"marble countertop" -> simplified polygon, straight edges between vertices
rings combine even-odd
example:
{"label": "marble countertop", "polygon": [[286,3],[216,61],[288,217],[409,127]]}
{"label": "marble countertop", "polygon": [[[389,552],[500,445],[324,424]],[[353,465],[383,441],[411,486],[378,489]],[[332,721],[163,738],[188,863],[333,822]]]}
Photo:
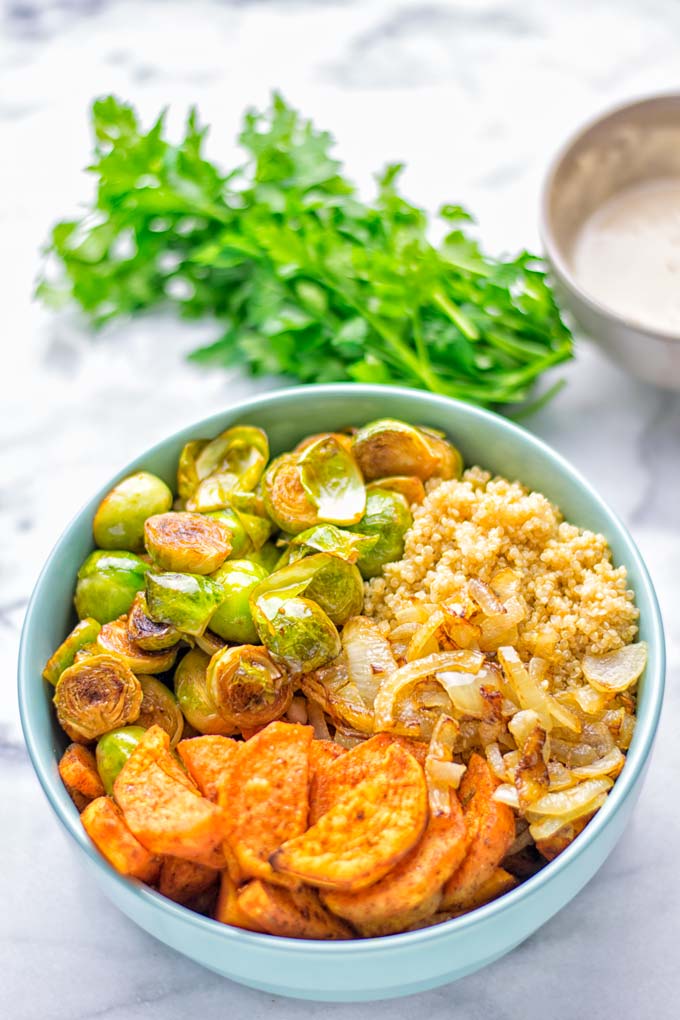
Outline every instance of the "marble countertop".
{"label": "marble countertop", "polygon": [[[74,211],[87,186],[80,172],[88,157],[87,106],[93,95],[111,90],[133,101],[148,119],[167,103],[174,124],[193,101],[213,127],[209,151],[227,162],[241,111],[277,88],[340,139],[339,152],[362,187],[388,158],[408,162],[404,185],[411,197],[433,208],[447,198],[475,209],[484,241],[492,250],[536,245],[537,193],[546,162],[565,134],[598,109],[631,95],[678,86],[680,6],[673,0],[570,0],[569,4],[508,0],[307,2],[66,0],[0,0],[0,231],[3,245],[0,432],[0,795],[3,837],[0,862],[0,1015],[15,1020],[117,1020],[232,1017],[360,1020],[368,1007],[293,1002],[250,991],[203,971],[140,931],[104,899],[73,853],[40,791],[23,748],[14,689],[15,662],[23,612],[41,564],[67,521],[88,495],[133,455],[168,433],[276,380],[256,384],[237,374],[200,371],[183,361],[183,351],[215,334],[210,322],[182,326],[160,315],[111,328],[94,341],[73,317],[54,317],[30,302],[38,249],[52,220]],[[669,690],[653,766],[632,824],[599,875],[566,909],[512,954],[481,973],[418,998],[370,1006],[375,1020],[398,1020],[416,1012],[438,1018],[629,1018],[678,1016],[680,893],[676,860],[680,822],[672,781],[679,775],[680,667],[680,397],[626,378],[583,339],[575,362],[564,371],[569,387],[528,425],[578,466],[631,528],[655,580],[665,618],[669,648]]]}

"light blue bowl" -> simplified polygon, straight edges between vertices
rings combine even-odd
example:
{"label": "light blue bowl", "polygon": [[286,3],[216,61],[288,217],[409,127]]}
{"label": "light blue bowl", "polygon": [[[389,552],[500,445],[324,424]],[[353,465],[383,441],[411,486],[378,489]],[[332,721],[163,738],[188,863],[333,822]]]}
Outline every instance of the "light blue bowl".
{"label": "light blue bowl", "polygon": [[[536,438],[501,417],[452,400],[405,389],[356,385],[330,385],[284,390],[247,401],[168,438],[130,464],[84,507],[57,543],[40,576],[27,611],[19,657],[19,700],[25,739],[37,775],[54,811],[81,851],[83,861],[95,875],[107,896],[140,926],[166,944],[217,973],[268,993],[328,1001],[360,1001],[405,995],[453,981],[499,958],[532,934],[584,887],[607,857],[624,830],[640,792],[661,709],[665,667],[662,622],[649,575],[628,532],[591,487],[568,463]],[[176,905],[140,884],[122,878],[99,856],[81,827],[78,814],[58,776],[57,762],[65,741],[53,717],[48,687],[41,679],[42,665],[72,623],[71,601],[77,568],[92,547],[91,522],[97,504],[113,482],[135,470],[151,469],[172,484],[179,451],[188,439],[213,435],[236,421],[256,424],[267,429],[274,453],[286,450],[306,434],[367,422],[385,415],[444,429],[461,449],[467,464],[477,463],[541,491],[560,506],[568,520],[606,535],[617,563],[626,565],[640,612],[640,634],[649,644],[649,663],[640,690],[636,731],[624,768],[603,808],[567,850],[535,876],[498,900],[463,917],[426,930],[380,938],[333,943],[292,940],[251,933],[222,925]]]}

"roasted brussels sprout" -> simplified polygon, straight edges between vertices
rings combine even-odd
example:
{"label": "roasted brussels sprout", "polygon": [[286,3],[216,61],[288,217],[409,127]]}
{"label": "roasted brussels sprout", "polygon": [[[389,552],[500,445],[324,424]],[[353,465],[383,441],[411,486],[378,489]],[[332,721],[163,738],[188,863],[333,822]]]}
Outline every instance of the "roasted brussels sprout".
{"label": "roasted brussels sprout", "polygon": [[222,649],[225,645],[225,641],[211,630],[206,630],[203,634],[195,636],[194,640],[197,647],[210,657]]}
{"label": "roasted brussels sprout", "polygon": [[379,540],[376,535],[369,536],[341,529],[331,524],[320,524],[303,532],[292,538],[280,563],[281,567],[316,552],[331,553],[349,563],[355,563],[361,553],[371,550]]}
{"label": "roasted brussels sprout", "polygon": [[207,690],[207,668],[211,658],[198,649],[194,649],[185,655],[176,669],[174,680],[175,693],[182,711],[188,723],[200,733],[205,734],[231,735],[238,731],[222,718]]}
{"label": "roasted brussels sprout", "polygon": [[133,553],[121,551],[110,551],[96,550],[88,556],[78,571],[74,603],[79,619],[92,618],[102,624],[107,623],[128,612],[137,592],[144,589],[146,575],[150,566],[142,559]]}
{"label": "roasted brussels sprout", "polygon": [[262,594],[257,600],[251,599],[253,618],[260,639],[275,659],[281,661],[294,673],[310,672],[333,659],[340,651],[340,640],[336,627],[321,608],[309,599],[298,597],[283,598],[276,592]]}
{"label": "roasted brussels sprout", "polygon": [[246,644],[237,647],[225,648],[212,657],[207,668],[207,686],[208,692],[221,717],[235,729],[240,730],[265,725],[284,714],[290,705],[293,694],[293,685],[286,673],[274,663],[264,648]]}
{"label": "roasted brussels sprout", "polygon": [[365,479],[369,481],[385,477],[403,475],[413,475],[424,481],[435,475],[444,478],[450,478],[459,474],[462,464],[460,456],[452,446],[436,432],[415,427],[394,419],[381,419],[360,428],[354,437],[353,452]]}
{"label": "roasted brussels sprout", "polygon": [[292,534],[296,534],[313,526],[318,522],[317,509],[302,484],[300,468],[295,454],[285,454],[272,461],[264,477],[263,490],[265,506],[269,516],[279,528]]}
{"label": "roasted brussels sprout", "polygon": [[113,621],[102,626],[95,643],[99,652],[118,656],[134,673],[147,673],[151,674],[164,672],[172,668],[177,654],[177,645],[167,649],[154,651],[146,650],[137,645],[130,637],[128,629],[128,618],[124,615]]}
{"label": "roasted brussels sprout", "polygon": [[183,512],[171,512],[148,518],[145,524],[144,529],[146,547],[153,560],[164,570],[200,574],[210,574],[224,562],[231,550],[231,530],[222,522],[197,513]]}
{"label": "roasted brussels sprout", "polygon": [[181,634],[171,625],[154,621],[148,614],[148,609],[144,592],[139,592],[135,597],[127,618],[127,626],[130,639],[138,646],[146,651],[158,651],[171,648],[180,640]]}
{"label": "roasted brussels sprout", "polygon": [[205,576],[186,573],[169,572],[156,574],[151,573],[147,574],[146,597],[149,616],[154,620],[171,624],[183,633],[194,635],[201,634],[206,628],[213,614],[222,601],[223,591],[220,585]]}
{"label": "roasted brussels sprout", "polygon": [[257,633],[253,623],[249,602],[250,592],[268,575],[264,568],[248,560],[229,560],[212,575],[212,579],[222,586],[223,592],[223,601],[212,617],[210,623],[211,630],[227,641],[243,644],[251,644],[257,640]]}
{"label": "roasted brussels sprout", "polygon": [[105,790],[108,795],[112,795],[114,781],[132,752],[145,732],[145,728],[138,725],[132,725],[107,732],[97,741],[96,754],[97,768]]}
{"label": "roasted brussels sprout", "polygon": [[150,516],[164,513],[171,508],[173,500],[172,492],[162,480],[149,472],[141,471],[127,477],[112,488],[99,505],[93,520],[93,532],[96,545],[102,549],[141,552],[144,547],[144,523]]}
{"label": "roasted brussels sprout", "polygon": [[316,508],[319,521],[341,525],[351,525],[360,520],[365,510],[366,495],[362,475],[352,455],[331,434],[321,438],[306,448],[298,457],[301,485]]}
{"label": "roasted brussels sprout", "polygon": [[364,594],[362,575],[355,565],[331,554],[328,564],[316,574],[305,591],[305,596],[320,606],[335,625],[340,626],[352,617],[362,613]]}
{"label": "roasted brussels sprout", "polygon": [[101,654],[88,657],[83,661],[72,665],[61,674],[56,686],[54,700],[59,723],[68,736],[76,742],[87,743],[96,739],[107,731],[136,721],[139,714],[142,698],[142,689],[137,677],[119,657],[111,654]]}
{"label": "roasted brussels sprout", "polygon": [[146,729],[154,725],[158,725],[167,732],[170,738],[170,742],[173,747],[182,737],[184,722],[183,716],[176,697],[172,691],[161,681],[154,676],[146,675],[141,675],[137,677],[140,682],[143,696],[139,715],[137,721],[137,725]]}
{"label": "roasted brussels sprout", "polygon": [[367,579],[379,575],[385,564],[400,559],[403,554],[405,534],[412,524],[412,518],[406,499],[397,492],[379,489],[368,492],[366,512],[360,523],[356,526],[356,530],[364,535],[378,535],[378,540],[374,547],[360,555],[357,564],[362,576]]}
{"label": "roasted brussels sprout", "polygon": [[85,618],[78,623],[68,636],[55,651],[46,663],[42,674],[44,679],[55,686],[62,672],[74,663],[76,655],[81,649],[94,642],[100,630],[100,624],[92,618]]}
{"label": "roasted brussels sprout", "polygon": [[348,453],[352,454],[352,436],[345,433],[334,432],[332,433],[319,433],[308,436],[298,443],[294,450],[295,453],[302,453],[309,447],[321,439],[333,438]]}
{"label": "roasted brussels sprout", "polygon": [[180,459],[181,479],[181,492],[187,493],[195,479],[199,482],[190,495],[184,496],[188,511],[208,511],[228,507],[232,491],[248,492],[255,488],[265,468],[269,455],[268,439],[262,429],[251,426],[234,426],[200,448],[193,446],[191,450],[185,449]]}

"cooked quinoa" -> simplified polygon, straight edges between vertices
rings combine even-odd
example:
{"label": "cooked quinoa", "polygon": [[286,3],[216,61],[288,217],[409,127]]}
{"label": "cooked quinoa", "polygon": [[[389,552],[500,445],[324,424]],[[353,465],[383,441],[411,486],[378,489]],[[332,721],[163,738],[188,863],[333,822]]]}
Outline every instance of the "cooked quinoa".
{"label": "cooked quinoa", "polygon": [[620,648],[636,639],[638,614],[624,567],[614,567],[605,537],[564,522],[559,509],[541,494],[475,467],[466,471],[461,479],[434,483],[422,504],[414,508],[414,522],[406,537],[403,559],[385,566],[383,575],[367,583],[364,613],[391,624],[397,612],[417,600],[435,603],[462,596],[468,580],[475,576],[488,583],[495,572],[508,567],[522,575],[521,590],[529,612],[519,627],[518,653],[525,661],[549,648],[552,667],[551,686],[556,688],[583,683],[581,663],[586,653],[603,654]]}

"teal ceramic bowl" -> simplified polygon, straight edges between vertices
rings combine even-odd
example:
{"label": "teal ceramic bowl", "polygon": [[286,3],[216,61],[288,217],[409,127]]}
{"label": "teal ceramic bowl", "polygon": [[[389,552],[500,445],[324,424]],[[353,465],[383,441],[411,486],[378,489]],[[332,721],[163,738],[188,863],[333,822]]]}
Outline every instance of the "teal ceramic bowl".
{"label": "teal ceramic bowl", "polygon": [[[243,984],[274,994],[327,1001],[358,1001],[406,995],[456,980],[501,957],[537,930],[585,886],[610,853],[628,822],[641,788],[658,721],[664,687],[664,644],[659,608],[647,570],[628,532],[591,487],[569,464],[535,437],[500,417],[455,401],[416,391],[349,384],[289,389],[249,400],[173,435],[131,463],[84,507],[59,540],[38,581],[26,615],[19,660],[19,698],[24,733],[31,759],[51,806],[77,846],[82,862],[96,877],[106,895],[133,920],[156,938],[211,970]],[[498,900],[467,915],[429,929],[374,939],[327,943],[276,938],[227,927],[174,904],[153,891],[114,872],[93,847],[80,824],[78,814],[58,777],[57,762],[65,742],[53,715],[47,686],[41,679],[42,665],[72,623],[71,601],[77,568],[92,547],[91,521],[98,502],[113,483],[133,470],[149,469],[172,483],[179,450],[188,439],[213,435],[236,421],[256,424],[268,430],[274,453],[286,450],[306,434],[362,423],[385,415],[444,429],[460,448],[468,464],[477,463],[540,490],[559,505],[570,521],[606,535],[617,563],[626,565],[640,612],[640,634],[649,644],[649,662],[640,690],[638,722],[626,764],[603,808],[566,851],[539,873]]]}

